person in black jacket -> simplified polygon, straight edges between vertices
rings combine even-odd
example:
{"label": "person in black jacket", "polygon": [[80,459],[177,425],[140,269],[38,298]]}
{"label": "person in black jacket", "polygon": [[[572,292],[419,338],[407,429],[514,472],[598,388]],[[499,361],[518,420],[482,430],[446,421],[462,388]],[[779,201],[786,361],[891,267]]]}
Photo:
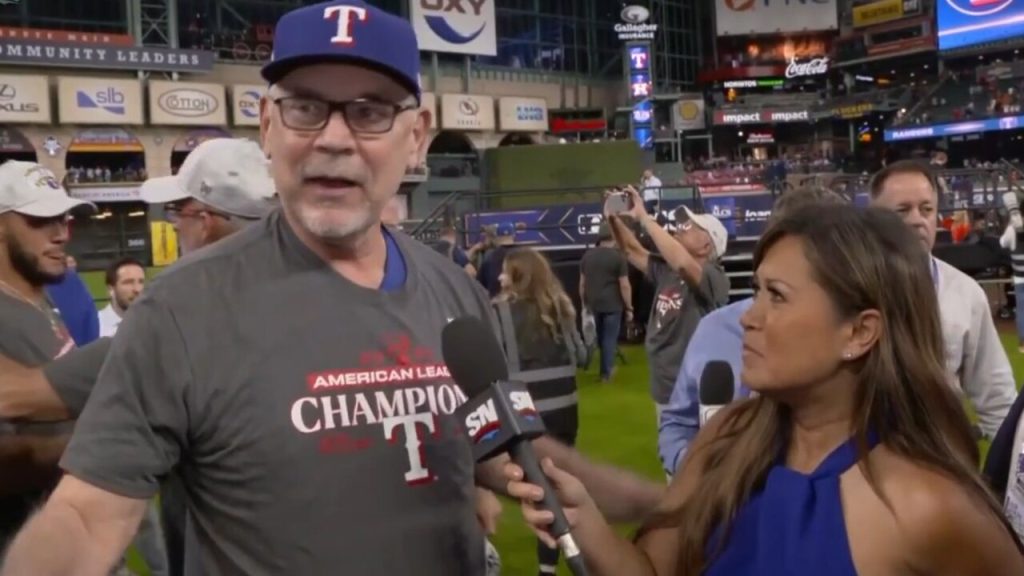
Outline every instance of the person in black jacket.
{"label": "person in black jacket", "polygon": [[[517,358],[511,358],[513,372],[541,374],[541,379],[524,378],[549,435],[570,446],[574,446],[578,430],[578,404],[576,374],[577,352],[576,312],[569,297],[546,259],[537,250],[522,247],[509,250],[505,256],[499,280],[501,289],[496,299],[498,306],[507,303],[514,329]],[[555,574],[559,552],[538,541],[539,574]]]}

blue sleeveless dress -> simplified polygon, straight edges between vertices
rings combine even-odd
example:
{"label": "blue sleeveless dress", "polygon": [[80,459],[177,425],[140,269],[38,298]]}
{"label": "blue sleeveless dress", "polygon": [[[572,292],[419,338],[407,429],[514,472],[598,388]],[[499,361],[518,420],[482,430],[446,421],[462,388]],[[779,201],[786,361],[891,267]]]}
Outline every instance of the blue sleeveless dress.
{"label": "blue sleeveless dress", "polygon": [[[840,497],[839,476],[857,462],[855,442],[851,439],[836,449],[809,475],[793,471],[778,461],[769,472],[763,491],[754,494],[738,513],[725,548],[705,572],[705,576],[857,576],[849,546]],[[716,548],[717,538],[711,538],[707,552],[710,558]],[[869,434],[869,448],[878,443],[874,436]]]}

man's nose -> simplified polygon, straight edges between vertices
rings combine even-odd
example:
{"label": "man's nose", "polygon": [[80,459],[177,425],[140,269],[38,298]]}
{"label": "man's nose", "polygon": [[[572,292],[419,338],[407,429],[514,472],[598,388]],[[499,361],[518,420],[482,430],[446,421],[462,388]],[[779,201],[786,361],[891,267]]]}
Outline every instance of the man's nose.
{"label": "man's nose", "polygon": [[327,150],[336,152],[340,152],[354,149],[355,143],[355,136],[340,111],[333,111],[328,119],[327,123],[320,132],[316,140],[317,147]]}

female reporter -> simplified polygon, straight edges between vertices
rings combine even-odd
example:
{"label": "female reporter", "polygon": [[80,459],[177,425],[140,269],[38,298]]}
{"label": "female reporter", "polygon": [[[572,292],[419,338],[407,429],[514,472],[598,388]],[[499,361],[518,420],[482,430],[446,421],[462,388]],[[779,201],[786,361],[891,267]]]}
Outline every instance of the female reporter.
{"label": "female reporter", "polygon": [[[500,321],[504,324],[511,323],[512,331],[504,339],[514,338],[517,350],[516,354],[507,354],[518,367],[513,366],[513,371],[527,375],[531,373],[541,375],[538,379],[524,378],[549,435],[569,446],[575,445],[578,427],[576,367],[585,350],[576,328],[576,312],[570,299],[544,256],[531,248],[517,248],[507,253],[499,279],[501,291],[496,298]],[[559,551],[538,542],[538,561],[541,574],[554,574],[559,556]],[[502,318],[502,304],[506,304],[510,318]]]}
{"label": "female reporter", "polygon": [[[905,225],[891,212],[818,205],[787,213],[762,237],[754,255],[756,296],[744,318],[743,382],[760,395],[721,410],[699,435],[655,516],[647,522],[634,543],[625,542],[610,529],[579,482],[547,461],[544,465],[574,527],[573,532],[594,575],[635,576],[718,576],[741,574],[804,576],[890,575],[1007,576],[1024,574],[1022,548],[976,471],[978,453],[965,412],[945,380],[939,314],[926,254]],[[519,481],[521,470],[509,464],[509,493],[522,499],[525,519],[538,531],[551,522],[551,514],[532,507],[541,489]]]}

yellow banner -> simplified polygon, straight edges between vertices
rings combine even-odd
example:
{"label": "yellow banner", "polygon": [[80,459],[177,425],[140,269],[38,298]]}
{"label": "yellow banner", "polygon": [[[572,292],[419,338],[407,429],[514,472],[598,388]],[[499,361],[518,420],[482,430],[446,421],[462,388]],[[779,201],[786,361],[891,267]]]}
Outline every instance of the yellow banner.
{"label": "yellow banner", "polygon": [[898,19],[904,17],[903,4],[903,0],[882,0],[869,4],[856,7],[853,10],[853,26],[856,28],[870,26]]}
{"label": "yellow banner", "polygon": [[151,223],[151,241],[153,266],[160,267],[169,265],[175,262],[178,257],[178,249],[176,233],[170,223],[159,221],[155,221]]}

